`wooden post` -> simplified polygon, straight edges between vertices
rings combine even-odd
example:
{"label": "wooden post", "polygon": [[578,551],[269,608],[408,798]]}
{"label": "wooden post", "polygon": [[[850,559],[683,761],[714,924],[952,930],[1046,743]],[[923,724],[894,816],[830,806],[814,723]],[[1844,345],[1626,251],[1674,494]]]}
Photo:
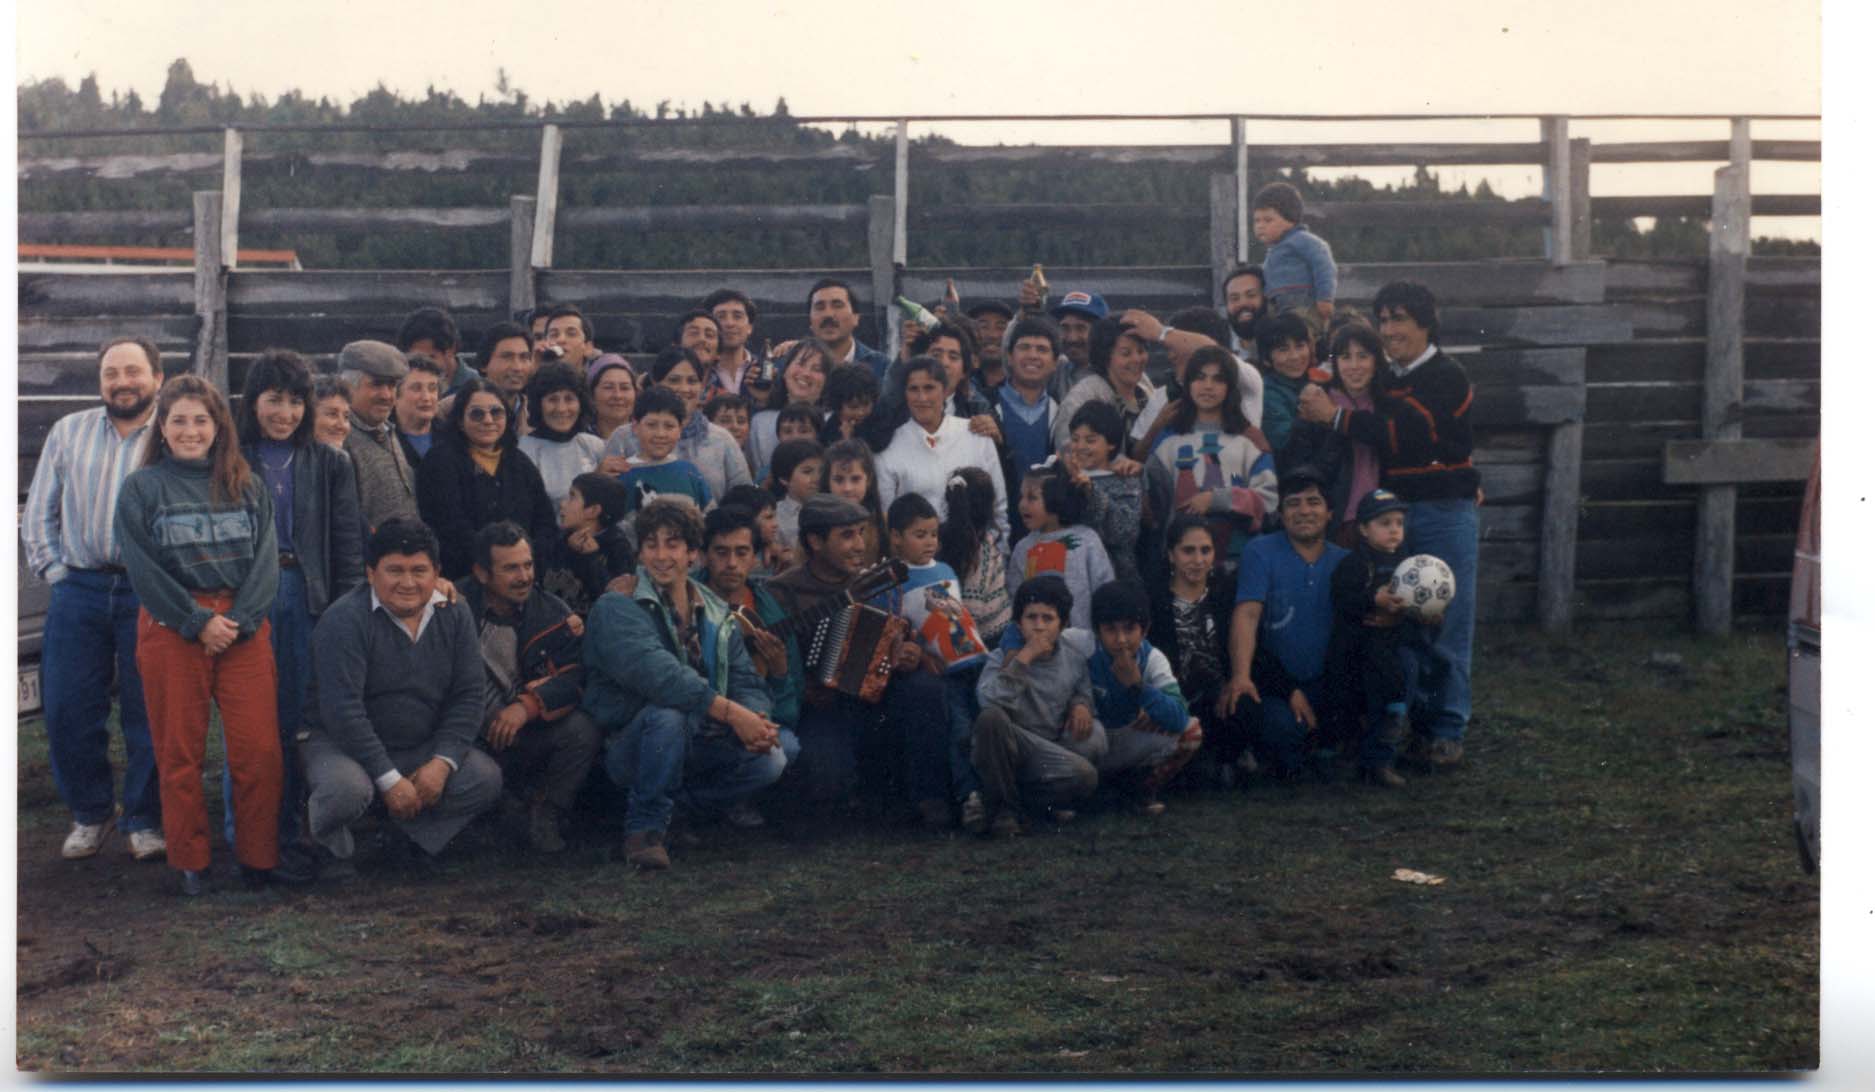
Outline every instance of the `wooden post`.
{"label": "wooden post", "polygon": [[535,219],[530,254],[530,265],[536,269],[550,269],[553,265],[554,232],[557,209],[558,178],[561,147],[561,131],[557,125],[548,124],[543,126],[537,187]]}
{"label": "wooden post", "polygon": [[1568,135],[1568,120],[1566,116],[1547,116],[1541,119],[1542,142],[1545,146],[1545,158],[1543,174],[1543,197],[1550,205],[1550,224],[1545,230],[1545,255],[1555,264],[1566,264],[1572,260],[1571,230],[1574,222],[1571,210],[1570,142]]}
{"label": "wooden post", "polygon": [[1221,301],[1223,297],[1223,279],[1236,261],[1237,199],[1237,177],[1231,174],[1218,173],[1211,176],[1210,195],[1210,262],[1212,269],[1212,301]]}
{"label": "wooden post", "polygon": [[1580,497],[1580,480],[1583,426],[1580,420],[1562,422],[1551,429],[1548,443],[1542,516],[1538,602],[1540,624],[1548,632],[1566,631],[1571,626]]}
{"label": "wooden post", "polygon": [[224,142],[221,220],[219,226],[222,256],[227,268],[232,269],[238,265],[238,225],[241,203],[243,137],[238,129],[230,127],[224,130]]}
{"label": "wooden post", "polygon": [[[1710,441],[1742,438],[1743,366],[1743,337],[1746,265],[1749,247],[1750,198],[1746,165],[1736,163],[1717,170],[1710,227],[1705,385],[1702,412],[1702,437]],[[1729,484],[1703,486],[1699,495],[1695,565],[1696,624],[1703,634],[1724,634],[1731,631],[1737,486]]]}
{"label": "wooden post", "polygon": [[884,195],[870,195],[869,200],[868,238],[874,308],[883,334],[892,328],[886,313],[895,293],[896,268],[893,260],[895,236],[903,222],[896,212],[894,198]]}
{"label": "wooden post", "polygon": [[222,250],[223,196],[220,192],[205,191],[193,193],[194,267],[194,310],[197,326],[191,370],[226,393],[228,385],[227,348],[226,272]]}
{"label": "wooden post", "polygon": [[1249,228],[1250,202],[1248,160],[1244,118],[1232,117],[1230,125],[1235,181],[1235,260],[1238,265],[1248,262],[1250,237]]}
{"label": "wooden post", "polygon": [[514,194],[510,200],[510,313],[521,317],[536,306],[536,285],[531,256],[535,225],[536,198]]}
{"label": "wooden post", "polygon": [[1587,260],[1593,255],[1591,193],[1592,142],[1586,138],[1574,138],[1569,141],[1569,201],[1572,220],[1570,231],[1571,255],[1574,260]]}
{"label": "wooden post", "polygon": [[[907,261],[908,166],[908,122],[902,119],[897,122],[895,144],[894,188],[893,192],[894,208],[891,259],[896,266],[903,268]],[[890,302],[888,298],[881,298],[878,303],[882,306]]]}

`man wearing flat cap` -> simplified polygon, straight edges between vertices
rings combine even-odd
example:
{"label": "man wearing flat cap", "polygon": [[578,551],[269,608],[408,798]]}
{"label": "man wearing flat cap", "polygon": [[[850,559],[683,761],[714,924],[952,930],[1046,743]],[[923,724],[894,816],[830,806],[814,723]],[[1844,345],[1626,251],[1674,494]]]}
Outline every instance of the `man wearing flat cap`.
{"label": "man wearing flat cap", "polygon": [[[860,787],[883,804],[885,787],[897,781],[928,827],[950,825],[949,784],[950,759],[945,689],[941,677],[919,670],[923,655],[916,640],[902,640],[893,653],[893,676],[881,705],[869,705],[805,680],[798,691],[803,695],[796,732],[801,748],[799,764],[804,795],[822,806],[847,799]],[[870,515],[857,504],[823,492],[805,501],[798,521],[802,563],[769,581],[769,591],[791,617],[841,595],[862,568],[866,552],[865,526]],[[811,629],[796,639],[803,654],[814,636]],[[876,752],[881,760],[862,763],[862,756]]]}
{"label": "man wearing flat cap", "polygon": [[392,416],[399,384],[409,370],[404,354],[386,342],[360,339],[346,344],[338,354],[338,371],[352,391],[351,432],[345,442],[345,451],[351,457],[357,477],[361,511],[367,530],[382,526],[392,518],[418,519],[414,471],[403,452]]}

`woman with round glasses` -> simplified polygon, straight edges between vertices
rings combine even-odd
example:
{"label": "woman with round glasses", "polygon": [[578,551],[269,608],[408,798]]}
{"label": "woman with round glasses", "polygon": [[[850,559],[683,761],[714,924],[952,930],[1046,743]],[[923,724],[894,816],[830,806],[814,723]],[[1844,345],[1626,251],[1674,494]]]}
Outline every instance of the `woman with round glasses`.
{"label": "woman with round glasses", "polygon": [[535,464],[516,448],[506,409],[493,386],[485,380],[471,380],[458,389],[449,412],[451,425],[417,469],[417,497],[420,516],[437,534],[442,550],[440,565],[444,577],[459,581],[469,576],[473,562],[473,542],[476,532],[489,523],[509,519],[527,529],[537,558],[557,534],[557,516]]}

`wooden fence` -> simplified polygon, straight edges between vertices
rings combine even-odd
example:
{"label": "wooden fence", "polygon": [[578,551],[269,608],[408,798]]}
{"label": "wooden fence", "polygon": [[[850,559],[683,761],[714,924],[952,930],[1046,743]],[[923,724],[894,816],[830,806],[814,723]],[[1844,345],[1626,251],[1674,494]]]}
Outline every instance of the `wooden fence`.
{"label": "wooden fence", "polygon": [[[666,343],[676,316],[720,284],[745,290],[761,310],[759,335],[781,340],[805,329],[806,286],[821,275],[843,276],[871,300],[859,336],[877,344],[892,294],[934,299],[952,276],[966,297],[1008,296],[1027,269],[906,268],[908,231],[932,223],[1097,223],[1112,227],[1184,217],[1210,241],[1193,265],[1148,268],[1049,268],[1052,285],[1100,290],[1112,303],[1164,312],[1217,300],[1222,271],[1249,254],[1247,184],[1251,166],[1541,163],[1546,197],[1506,203],[1384,201],[1311,207],[1310,221],[1328,232],[1349,223],[1545,225],[1544,256],[1476,262],[1344,265],[1340,301],[1361,307],[1389,279],[1423,281],[1441,299],[1442,342],[1469,366],[1477,387],[1478,460],[1486,489],[1480,571],[1482,618],[1566,625],[1573,618],[1686,618],[1694,605],[1705,628],[1782,611],[1799,495],[1785,479],[1816,436],[1818,263],[1813,259],[1654,263],[1596,261],[1587,256],[1591,216],[1675,215],[1714,208],[1715,196],[1593,198],[1589,163],[1820,158],[1817,141],[1750,141],[1739,121],[1732,141],[1597,145],[1569,137],[1567,118],[1543,118],[1538,143],[1248,146],[1234,120],[1230,147],[967,148],[910,146],[901,123],[892,166],[893,190],[858,206],[561,208],[559,172],[850,164],[857,171],[880,166],[873,151],[842,145],[796,152],[666,149],[623,156],[564,154],[560,128],[544,126],[535,158],[483,152],[314,153],[243,156],[241,133],[227,132],[222,156],[21,157],[20,178],[221,175],[222,190],[197,193],[191,210],[23,214],[21,238],[180,229],[195,241],[194,272],[20,273],[21,482],[52,420],[93,400],[95,345],[121,333],[149,335],[172,358],[237,388],[253,352],[281,344],[322,358],[355,337],[391,338],[406,313],[426,304],[450,309],[471,345],[485,327],[541,300],[577,301],[593,319],[601,345],[638,348]],[[865,232],[869,266],[832,270],[580,271],[553,268],[555,233],[567,230],[713,229],[749,223],[816,223]],[[1015,163],[1068,167],[1091,163],[1170,162],[1213,173],[1209,208],[1060,205],[907,207],[912,171]],[[508,267],[465,271],[258,271],[231,263],[242,229],[486,228],[508,226]],[[466,171],[533,166],[539,188],[502,209],[250,209],[239,205],[242,173],[260,170]],[[1816,214],[1815,196],[1750,197],[1734,169],[1714,245],[1734,246],[1741,214]],[[1742,356],[1736,395],[1708,360]],[[1706,269],[1736,267],[1721,282],[1709,317]]]}

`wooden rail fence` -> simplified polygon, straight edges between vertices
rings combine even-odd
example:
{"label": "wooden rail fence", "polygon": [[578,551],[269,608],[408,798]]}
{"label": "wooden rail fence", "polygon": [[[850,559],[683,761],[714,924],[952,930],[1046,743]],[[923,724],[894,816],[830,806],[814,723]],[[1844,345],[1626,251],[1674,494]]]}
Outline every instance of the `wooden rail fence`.
{"label": "wooden rail fence", "polygon": [[[1386,281],[1423,281],[1441,300],[1442,343],[1468,365],[1476,385],[1477,458],[1486,491],[1480,560],[1481,617],[1565,626],[1573,619],[1689,617],[1711,630],[1781,611],[1800,496],[1790,481],[1806,472],[1818,425],[1818,261],[1748,257],[1748,215],[1816,215],[1815,195],[1750,195],[1745,167],[1752,159],[1815,161],[1818,141],[1752,141],[1742,120],[1730,140],[1600,144],[1569,136],[1569,118],[1541,118],[1539,142],[1249,147],[1236,120],[1229,146],[959,148],[910,144],[902,122],[889,157],[851,144],[801,150],[648,149],[621,154],[568,153],[560,126],[541,126],[537,155],[482,151],[246,153],[241,132],[227,130],[220,155],[22,156],[20,179],[220,177],[221,190],[196,192],[192,209],[22,214],[21,239],[54,241],[151,232],[193,241],[194,271],[20,272],[21,483],[52,420],[95,399],[92,365],[98,343],[125,332],[151,336],[170,358],[237,389],[254,352],[283,344],[323,360],[354,337],[391,338],[407,312],[427,304],[449,309],[471,345],[483,329],[543,300],[577,301],[593,319],[601,344],[640,350],[668,343],[676,317],[721,284],[747,291],[762,312],[758,335],[781,340],[805,329],[806,286],[823,274],[843,277],[871,298],[859,336],[878,345],[893,294],[934,299],[952,277],[967,298],[1009,296],[1027,268],[907,267],[912,229],[953,225],[1189,224],[1209,245],[1190,266],[1049,268],[1051,284],[1100,291],[1116,304],[1165,312],[1217,301],[1223,271],[1249,255],[1248,178],[1253,168],[1419,164],[1540,164],[1544,196],[1511,202],[1393,201],[1312,205],[1309,220],[1325,230],[1370,224],[1544,226],[1543,256],[1467,262],[1347,264],[1341,268],[1340,302],[1363,307]],[[717,230],[752,223],[865,229],[867,265],[835,269],[595,271],[554,268],[559,231]],[[561,172],[829,166],[892,174],[892,188],[860,205],[561,207]],[[915,171],[1015,165],[1057,167],[1166,162],[1212,173],[1209,205],[910,205],[908,180]],[[508,265],[465,271],[289,271],[242,268],[235,259],[241,234],[321,230],[491,230],[508,227]],[[243,174],[301,170],[448,173],[495,170],[533,174],[536,190],[502,208],[242,208]],[[1588,243],[1593,216],[1711,215],[1714,253],[1707,262],[1596,261]],[[1725,161],[1712,196],[1593,197],[1590,163]]]}

